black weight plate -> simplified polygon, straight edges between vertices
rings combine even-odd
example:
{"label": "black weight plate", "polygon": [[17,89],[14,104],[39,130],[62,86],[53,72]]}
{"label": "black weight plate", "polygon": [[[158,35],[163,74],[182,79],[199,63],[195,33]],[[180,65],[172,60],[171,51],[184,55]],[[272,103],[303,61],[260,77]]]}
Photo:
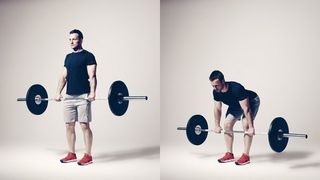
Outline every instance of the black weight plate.
{"label": "black weight plate", "polygon": [[208,125],[206,120],[203,116],[199,115],[193,115],[189,120],[187,124],[187,128],[186,131],[187,137],[190,142],[195,145],[200,145],[206,140],[208,132],[205,132],[201,131],[200,133],[196,133],[195,129],[197,126],[201,128],[202,129],[208,129]]}
{"label": "black weight plate", "polygon": [[35,100],[36,96],[43,98],[48,98],[48,95],[44,87],[39,84],[33,84],[28,90],[26,96],[26,103],[28,108],[30,112],[36,115],[39,115],[43,113],[46,109],[48,105],[48,101],[39,101],[38,104]]}
{"label": "black weight plate", "polygon": [[289,130],[288,125],[285,119],[281,117],[276,117],[272,122],[269,129],[268,136],[269,144],[273,151],[280,153],[281,152],[285,149],[288,143],[288,138],[284,137],[282,137],[283,133],[289,133]]}
{"label": "black weight plate", "polygon": [[129,93],[127,88],[124,82],[120,81],[114,81],[110,87],[108,97],[108,101],[110,109],[114,115],[118,116],[122,116],[127,111],[129,103],[129,101],[124,101],[123,98],[125,96],[129,96]]}

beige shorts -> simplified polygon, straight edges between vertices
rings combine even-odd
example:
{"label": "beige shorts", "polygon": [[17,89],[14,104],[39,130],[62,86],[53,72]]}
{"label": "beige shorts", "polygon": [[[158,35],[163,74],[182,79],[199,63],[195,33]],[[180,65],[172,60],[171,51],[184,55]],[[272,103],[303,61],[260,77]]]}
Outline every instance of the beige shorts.
{"label": "beige shorts", "polygon": [[[87,123],[91,122],[91,104],[89,101],[82,99],[77,99],[73,100],[65,100],[64,103],[64,120],[66,123],[73,122],[77,122],[75,121]],[[89,95],[88,94],[74,95],[68,95],[66,94],[65,98],[85,98]]]}

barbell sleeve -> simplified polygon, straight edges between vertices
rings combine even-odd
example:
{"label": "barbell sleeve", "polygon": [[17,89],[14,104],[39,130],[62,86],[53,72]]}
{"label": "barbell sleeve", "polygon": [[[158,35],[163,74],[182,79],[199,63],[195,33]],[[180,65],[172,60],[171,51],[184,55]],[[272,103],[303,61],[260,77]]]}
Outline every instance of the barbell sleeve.
{"label": "barbell sleeve", "polygon": [[148,97],[146,96],[124,96],[123,99],[124,100],[128,101],[131,100],[148,100]]}
{"label": "barbell sleeve", "polygon": [[184,127],[178,127],[177,130],[186,130],[188,128]]}
{"label": "barbell sleeve", "polygon": [[26,98],[17,98],[17,101],[26,101]]}
{"label": "barbell sleeve", "polygon": [[307,134],[303,134],[291,133],[284,133],[283,136],[284,137],[290,138],[293,137],[305,138],[306,140],[308,137],[308,135]]}

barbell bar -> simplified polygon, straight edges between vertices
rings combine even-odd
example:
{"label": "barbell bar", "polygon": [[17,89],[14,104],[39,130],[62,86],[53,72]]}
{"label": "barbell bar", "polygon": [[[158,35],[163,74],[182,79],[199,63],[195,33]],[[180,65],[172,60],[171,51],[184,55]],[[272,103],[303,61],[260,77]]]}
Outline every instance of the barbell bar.
{"label": "barbell bar", "polygon": [[[124,102],[125,101],[134,100],[146,100],[149,98],[146,96],[130,96],[126,97],[123,97]],[[47,98],[35,97],[35,101],[55,101],[55,99],[53,98]],[[62,101],[75,100],[88,100],[88,98],[62,98]],[[100,98],[95,98],[95,100],[108,100],[108,98],[102,98],[98,97]],[[17,98],[17,101],[26,101],[26,98]]]}
{"label": "barbell bar", "polygon": [[[308,137],[308,135],[306,134],[288,133],[284,133],[283,132],[282,137],[288,137],[286,138],[293,137],[299,137],[307,139]],[[221,133],[228,134],[238,133],[241,134],[247,134],[247,132],[239,130],[235,130],[231,131],[221,130]],[[195,131],[208,132],[214,132],[214,130],[210,129],[201,129],[200,127],[197,127],[196,126]],[[266,132],[255,132],[254,136],[255,135],[268,135],[268,133]],[[186,130],[186,127],[178,127],[177,130]]]}
{"label": "barbell bar", "polygon": [[[130,96],[126,97],[123,97],[124,102],[125,101],[128,100],[126,101],[133,100],[148,100],[148,97],[146,96]],[[55,101],[55,99],[53,98],[47,98],[35,97],[35,101]],[[62,101],[73,100],[88,100],[88,98],[62,98]],[[95,98],[95,100],[108,100],[108,98],[102,98],[98,97],[100,98]],[[26,101],[26,98],[17,98],[17,101]]]}
{"label": "barbell bar", "polygon": [[[127,87],[124,82],[120,81],[117,81],[113,82],[109,89],[108,98],[100,97],[95,98],[95,100],[108,100],[109,107],[113,114],[117,116],[122,116],[127,110],[129,103],[129,101],[134,100],[148,100],[148,96],[129,96],[128,88]],[[44,113],[48,105],[48,101],[52,101],[56,99],[52,98],[48,98],[48,96],[47,92],[43,86],[39,84],[33,84],[28,90],[25,98],[17,98],[17,101],[26,101],[26,104],[30,112],[36,115],[40,115],[40,114]],[[62,101],[77,100],[88,100],[88,98],[63,98]]]}
{"label": "barbell bar", "polygon": [[[269,127],[269,131],[267,132],[255,132],[255,135],[268,135],[268,138],[269,144],[272,150],[279,153],[285,150],[286,147],[288,143],[288,139],[292,137],[303,138],[307,139],[309,135],[305,134],[295,133],[289,133],[289,130],[288,125],[285,119],[281,117],[276,117],[278,118],[273,119]],[[187,137],[190,142],[195,145],[199,145],[203,143],[206,139],[209,132],[214,132],[214,130],[210,129],[208,129],[208,125],[206,119],[201,115],[193,115],[189,120],[186,127],[178,127],[177,130],[185,130],[186,132]],[[223,130],[220,132],[225,133],[235,133],[246,134],[246,132],[245,131],[237,130],[229,131]]]}

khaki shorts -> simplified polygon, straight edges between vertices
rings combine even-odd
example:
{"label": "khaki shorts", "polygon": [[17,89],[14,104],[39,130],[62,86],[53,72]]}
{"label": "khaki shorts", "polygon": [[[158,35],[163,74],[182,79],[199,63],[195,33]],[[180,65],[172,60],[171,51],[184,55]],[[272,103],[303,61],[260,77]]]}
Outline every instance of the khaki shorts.
{"label": "khaki shorts", "polygon": [[[64,103],[64,120],[66,123],[73,122],[77,122],[75,121],[87,123],[91,122],[91,104],[89,101],[82,99],[77,99],[73,100],[65,100]],[[89,95],[87,93],[86,94],[76,95],[70,95],[66,94],[65,98],[85,98]]]}

